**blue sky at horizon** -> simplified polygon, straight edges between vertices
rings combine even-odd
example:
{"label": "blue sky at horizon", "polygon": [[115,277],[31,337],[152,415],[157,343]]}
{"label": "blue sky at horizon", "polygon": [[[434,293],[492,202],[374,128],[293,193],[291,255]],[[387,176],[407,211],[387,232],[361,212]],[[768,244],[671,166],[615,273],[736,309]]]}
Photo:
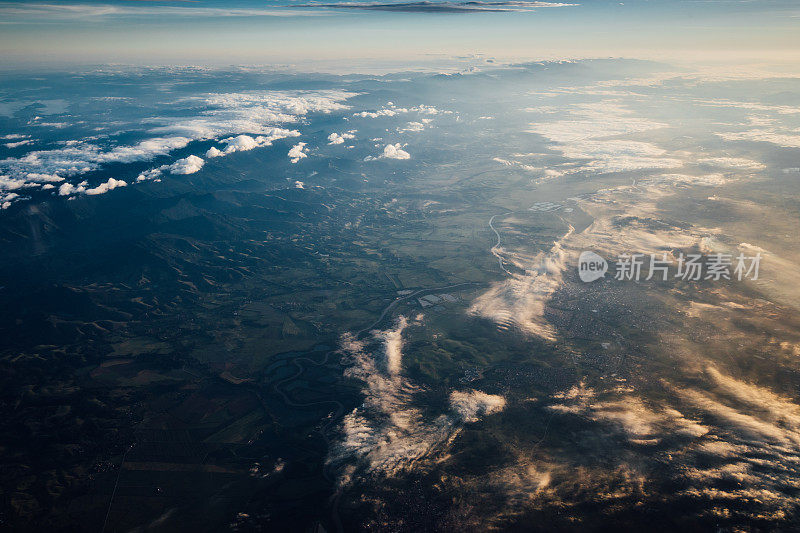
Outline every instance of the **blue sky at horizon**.
{"label": "blue sky at horizon", "polygon": [[[122,62],[140,64],[277,64],[316,61],[373,60],[411,64],[433,58],[478,53],[501,60],[574,58],[616,56],[664,59],[681,58],[789,61],[796,58],[800,45],[800,8],[794,2],[775,0],[760,2],[684,0],[672,1],[628,1],[568,0],[562,3],[435,0],[407,7],[396,7],[403,2],[362,1],[345,3],[293,0],[221,2],[217,0],[177,1],[110,0],[91,2],[56,1],[42,2],[0,2],[0,49],[4,58],[0,66]],[[358,5],[369,5],[372,9],[353,9]]]}

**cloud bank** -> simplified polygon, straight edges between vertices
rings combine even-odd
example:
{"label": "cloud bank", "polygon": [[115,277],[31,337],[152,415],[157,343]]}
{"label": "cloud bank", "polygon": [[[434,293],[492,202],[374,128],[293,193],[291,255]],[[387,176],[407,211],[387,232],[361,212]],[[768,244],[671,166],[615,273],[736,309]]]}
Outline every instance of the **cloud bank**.
{"label": "cloud bank", "polygon": [[[111,163],[131,163],[169,156],[173,151],[184,148],[194,141],[220,139],[224,147],[211,147],[205,156],[211,158],[270,145],[274,140],[299,136],[299,131],[278,127],[279,124],[298,122],[314,112],[326,114],[349,109],[343,102],[357,94],[352,92],[331,90],[316,91],[257,91],[234,93],[212,93],[181,98],[168,104],[184,108],[178,116],[139,117],[139,123],[153,125],[144,134],[152,136],[136,143],[115,145],[112,140],[98,136],[81,140],[64,141],[64,147],[31,151],[21,156],[0,160],[0,174],[5,178],[0,183],[0,193],[8,192],[20,181],[24,187],[41,187],[43,183],[61,181],[77,177]],[[185,159],[142,173],[137,182],[158,178],[159,173],[166,168],[176,174],[186,174],[200,170],[199,156],[188,164]],[[7,134],[6,141],[22,142],[28,138],[20,134]],[[79,178],[70,180],[76,192],[80,186]],[[50,176],[49,180],[42,180],[40,176]]]}

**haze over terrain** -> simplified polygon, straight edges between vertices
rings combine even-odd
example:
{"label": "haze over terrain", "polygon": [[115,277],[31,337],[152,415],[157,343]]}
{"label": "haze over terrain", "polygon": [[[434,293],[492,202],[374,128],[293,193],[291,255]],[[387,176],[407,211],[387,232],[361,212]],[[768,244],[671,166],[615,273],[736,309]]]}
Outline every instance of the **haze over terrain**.
{"label": "haze over terrain", "polygon": [[442,0],[419,2],[0,2],[0,391],[0,523],[17,531],[676,531],[789,531],[799,527],[800,481],[800,80],[797,69],[799,11],[793,2],[460,2]]}

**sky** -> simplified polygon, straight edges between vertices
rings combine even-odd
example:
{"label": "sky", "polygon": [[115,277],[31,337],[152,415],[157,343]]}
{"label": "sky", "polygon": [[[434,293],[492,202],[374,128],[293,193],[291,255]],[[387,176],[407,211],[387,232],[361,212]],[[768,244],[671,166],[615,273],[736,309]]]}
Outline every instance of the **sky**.
{"label": "sky", "polygon": [[800,54],[800,6],[789,0],[744,1],[722,0],[636,0],[621,2],[598,0],[568,0],[560,2],[434,0],[415,3],[381,0],[342,3],[298,0],[240,1],[197,0],[167,1],[118,0],[77,2],[53,0],[46,2],[0,2],[0,68],[13,68],[107,63],[229,65],[233,64],[282,65],[313,64],[344,68],[347,63],[414,65],[440,58],[473,55],[505,61],[536,59],[575,59],[591,57],[626,57],[671,60],[748,61],[792,64]]}

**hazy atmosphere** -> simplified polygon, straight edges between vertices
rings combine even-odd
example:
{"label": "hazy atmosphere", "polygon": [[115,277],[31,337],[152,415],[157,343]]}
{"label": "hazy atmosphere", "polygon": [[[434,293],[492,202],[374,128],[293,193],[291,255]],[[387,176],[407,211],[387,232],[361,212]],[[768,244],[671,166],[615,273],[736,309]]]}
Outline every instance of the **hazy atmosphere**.
{"label": "hazy atmosphere", "polygon": [[295,531],[302,532],[665,531],[763,532],[800,530],[800,8],[792,1],[360,1],[102,1],[0,2],[0,525],[10,531]]}

